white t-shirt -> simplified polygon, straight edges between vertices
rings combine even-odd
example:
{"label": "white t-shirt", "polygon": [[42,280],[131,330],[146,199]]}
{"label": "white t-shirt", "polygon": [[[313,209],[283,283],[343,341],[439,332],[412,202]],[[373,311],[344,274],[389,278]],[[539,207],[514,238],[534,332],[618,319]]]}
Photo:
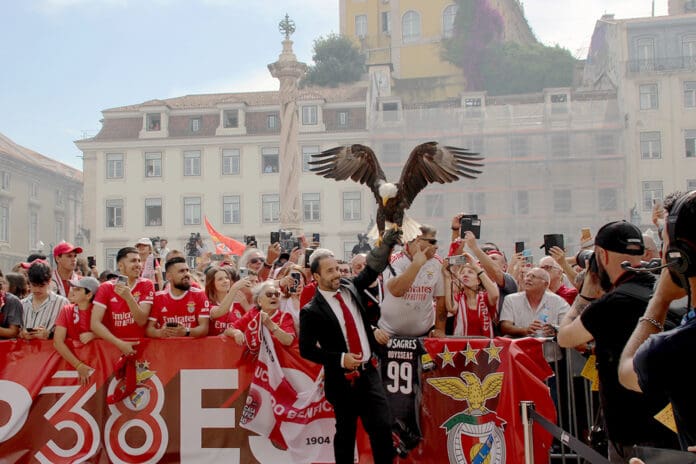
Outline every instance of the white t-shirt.
{"label": "white t-shirt", "polygon": [[[435,319],[434,298],[444,296],[444,284],[441,271],[442,259],[437,254],[422,266],[412,285],[402,297],[395,297],[388,289],[388,280],[394,277],[388,266],[383,275],[383,289],[384,299],[381,305],[381,317],[378,323],[379,328],[391,335],[406,336],[420,336],[425,334],[433,327]],[[391,256],[390,263],[397,276],[402,274],[411,263],[411,259],[402,251]]]}

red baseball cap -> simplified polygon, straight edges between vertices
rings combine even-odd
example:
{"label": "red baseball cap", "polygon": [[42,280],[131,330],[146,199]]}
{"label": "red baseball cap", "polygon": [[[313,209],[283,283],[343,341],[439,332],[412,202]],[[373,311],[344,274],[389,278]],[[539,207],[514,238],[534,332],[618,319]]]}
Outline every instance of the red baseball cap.
{"label": "red baseball cap", "polygon": [[42,259],[36,259],[30,262],[21,262],[20,264],[23,269],[29,269],[32,265],[33,263],[38,262],[48,265],[48,263],[46,260]]}
{"label": "red baseball cap", "polygon": [[71,244],[67,242],[62,242],[54,247],[53,252],[54,258],[64,254],[75,252],[80,255],[84,250],[80,247],[75,247]]}

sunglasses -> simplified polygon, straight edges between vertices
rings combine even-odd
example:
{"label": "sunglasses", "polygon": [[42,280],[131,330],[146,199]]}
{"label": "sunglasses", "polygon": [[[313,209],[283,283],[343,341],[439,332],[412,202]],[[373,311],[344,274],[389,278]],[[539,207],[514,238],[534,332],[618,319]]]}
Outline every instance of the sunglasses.
{"label": "sunglasses", "polygon": [[266,293],[265,291],[265,296],[269,298],[276,297],[280,297],[281,293],[278,291],[267,291]]}
{"label": "sunglasses", "polygon": [[249,260],[250,265],[251,264],[256,264],[260,262],[262,263],[266,261],[265,260],[264,258],[253,258]]}
{"label": "sunglasses", "polygon": [[431,245],[436,245],[437,243],[437,239],[433,239],[423,238],[422,237],[419,239],[427,242]]}

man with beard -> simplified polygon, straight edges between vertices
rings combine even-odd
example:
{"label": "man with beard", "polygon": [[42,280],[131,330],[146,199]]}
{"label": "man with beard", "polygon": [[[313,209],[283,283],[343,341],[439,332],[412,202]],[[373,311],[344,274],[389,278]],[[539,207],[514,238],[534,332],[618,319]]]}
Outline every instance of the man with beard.
{"label": "man with beard", "polygon": [[632,455],[632,446],[637,445],[670,448],[677,448],[676,436],[653,417],[658,412],[667,404],[666,398],[646,397],[621,386],[618,377],[618,366],[621,353],[634,328],[645,310],[655,280],[652,274],[627,271],[621,265],[626,261],[633,267],[639,266],[645,248],[641,231],[634,225],[624,221],[616,221],[604,225],[596,234],[593,258],[597,267],[587,272],[580,292],[573,305],[562,321],[558,336],[558,343],[563,347],[575,347],[595,339],[601,410],[603,410],[606,431],[609,439],[608,454],[611,463],[626,463]]}
{"label": "man with beard", "polygon": [[367,255],[365,268],[351,280],[341,275],[337,261],[330,250],[318,249],[312,254],[310,268],[314,278],[318,284],[314,297],[300,312],[299,346],[301,355],[308,360],[322,364],[325,369],[325,396],[334,408],[336,420],[336,431],[333,442],[336,464],[353,464],[358,417],[369,437],[375,464],[393,463],[394,452],[391,429],[392,425],[391,415],[378,369],[375,355],[378,345],[362,301],[362,293],[387,266],[392,247],[399,240],[400,230],[388,229],[383,236],[381,245],[375,248]]}
{"label": "man with beard", "polygon": [[146,332],[147,336],[154,338],[163,338],[189,336],[196,337],[208,336],[209,315],[209,303],[204,291],[191,286],[191,276],[185,258],[177,257],[167,261],[165,268],[167,280],[170,284],[169,289],[156,293]]}

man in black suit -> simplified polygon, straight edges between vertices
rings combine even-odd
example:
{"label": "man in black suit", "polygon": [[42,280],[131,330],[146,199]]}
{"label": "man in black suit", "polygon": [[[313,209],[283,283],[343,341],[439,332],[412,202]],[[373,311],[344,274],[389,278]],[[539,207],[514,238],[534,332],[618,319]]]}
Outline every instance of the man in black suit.
{"label": "man in black suit", "polygon": [[359,416],[369,437],[375,464],[393,463],[394,453],[391,431],[392,424],[391,415],[377,366],[375,351],[378,347],[361,298],[364,291],[387,266],[391,249],[399,238],[401,231],[391,229],[384,233],[381,245],[373,249],[367,256],[365,269],[351,280],[342,278],[335,258],[329,250],[314,250],[310,269],[318,285],[314,298],[300,311],[300,352],[303,357],[325,366],[325,396],[334,408],[336,419],[336,433],[334,437],[334,451],[336,464],[353,464],[357,421]]}

